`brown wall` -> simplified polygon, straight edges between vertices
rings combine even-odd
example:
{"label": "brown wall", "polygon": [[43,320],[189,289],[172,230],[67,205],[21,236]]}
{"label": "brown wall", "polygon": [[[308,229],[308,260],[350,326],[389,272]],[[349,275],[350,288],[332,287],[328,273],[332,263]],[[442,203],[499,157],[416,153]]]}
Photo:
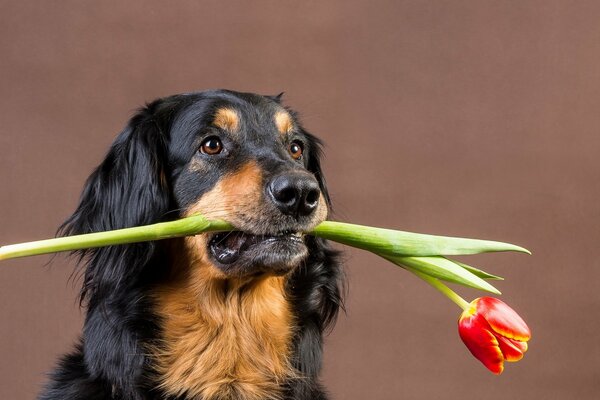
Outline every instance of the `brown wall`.
{"label": "brown wall", "polygon": [[[498,285],[505,297],[529,322],[534,335],[528,355],[499,377],[492,376],[469,355],[456,334],[457,308],[416,278],[371,255],[351,250],[346,252],[350,289],[347,312],[327,340],[324,379],[335,399],[593,399],[600,388],[599,306],[598,277],[600,166],[600,3],[592,1],[428,1],[349,2],[201,1],[97,1],[0,1],[0,244],[48,237],[75,206],[82,184],[135,107],[162,95],[218,87],[265,93],[286,92],[286,103],[301,111],[306,126],[328,142],[326,169],[339,220],[424,232],[506,240],[530,247],[534,256],[502,254],[471,257],[470,261],[507,278]],[[75,302],[78,283],[68,282],[74,263],[60,256],[48,267],[49,256],[2,262],[0,272],[0,399],[31,399],[58,355],[68,350],[81,329],[82,315]],[[477,293],[460,290],[469,299]]]}

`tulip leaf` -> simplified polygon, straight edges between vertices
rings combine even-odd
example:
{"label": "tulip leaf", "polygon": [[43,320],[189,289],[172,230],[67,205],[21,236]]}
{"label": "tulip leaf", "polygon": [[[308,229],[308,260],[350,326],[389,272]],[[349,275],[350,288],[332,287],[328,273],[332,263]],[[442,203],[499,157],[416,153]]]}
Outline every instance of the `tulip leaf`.
{"label": "tulip leaf", "polygon": [[476,275],[452,261],[440,256],[416,257],[403,256],[389,257],[383,257],[400,266],[404,266],[408,268],[441,280],[454,283],[497,294],[502,294],[495,287]]}
{"label": "tulip leaf", "polygon": [[451,261],[472,273],[477,276],[483,279],[492,280],[504,280],[504,278],[500,276],[494,275],[482,270],[463,263],[455,260],[449,260]]}
{"label": "tulip leaf", "polygon": [[528,250],[512,244],[494,241],[440,236],[407,232],[331,221],[325,221],[314,229],[311,234],[347,245],[371,251],[377,254],[393,256],[401,255],[414,256],[461,255],[475,254],[488,252],[515,251],[531,254]]}

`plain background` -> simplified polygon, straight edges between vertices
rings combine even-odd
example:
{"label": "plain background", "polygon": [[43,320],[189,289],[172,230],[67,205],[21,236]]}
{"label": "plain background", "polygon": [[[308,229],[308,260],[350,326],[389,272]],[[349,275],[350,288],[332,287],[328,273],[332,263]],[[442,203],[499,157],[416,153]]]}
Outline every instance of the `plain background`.
{"label": "plain background", "polygon": [[[0,1],[0,244],[50,237],[74,208],[84,181],[136,107],[157,97],[209,88],[226,88],[270,94],[286,91],[285,103],[300,111],[305,126],[327,142],[325,168],[339,220],[429,233],[505,240],[528,247],[535,255],[495,254],[466,258],[470,263],[504,276],[503,298],[527,320],[534,333],[529,352],[521,362],[508,365],[503,376],[493,376],[468,353],[455,332],[459,309],[417,278],[369,254],[348,249],[345,254],[350,289],[345,314],[327,339],[323,381],[335,399],[595,399],[600,388],[598,220],[600,187],[600,3],[593,1],[540,1],[306,1],[102,1]],[[69,350],[81,329],[83,315],[75,300],[79,282],[69,282],[74,262],[61,256],[48,266],[49,256],[3,262],[0,266],[0,399],[32,399],[59,355]],[[465,298],[473,299],[478,293],[460,289]]]}

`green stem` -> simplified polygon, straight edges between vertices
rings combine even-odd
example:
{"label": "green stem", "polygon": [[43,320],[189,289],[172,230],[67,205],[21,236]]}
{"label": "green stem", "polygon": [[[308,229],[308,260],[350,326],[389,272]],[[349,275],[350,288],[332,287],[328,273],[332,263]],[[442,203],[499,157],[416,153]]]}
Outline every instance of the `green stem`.
{"label": "green stem", "polygon": [[[373,252],[383,256],[426,256],[474,254],[493,251],[517,251],[529,253],[525,248],[506,243],[483,240],[437,236],[370,227],[330,221],[324,221],[309,234]],[[114,245],[157,240],[198,234],[209,231],[226,231],[236,229],[225,221],[209,221],[199,214],[178,220],[117,230],[43,240],[0,247],[0,260],[65,251],[70,251]]]}
{"label": "green stem", "polygon": [[435,278],[417,271],[411,268],[410,271],[428,283],[443,294],[452,301],[465,311],[470,308],[470,303],[465,300],[459,295],[437,279]]}
{"label": "green stem", "polygon": [[213,221],[205,219],[201,214],[175,221],[109,231],[64,237],[10,245],[0,247],[0,260],[66,251],[70,251],[115,245],[158,240],[193,235],[201,232],[216,231],[225,231],[234,229],[231,225],[223,221],[217,220]]}

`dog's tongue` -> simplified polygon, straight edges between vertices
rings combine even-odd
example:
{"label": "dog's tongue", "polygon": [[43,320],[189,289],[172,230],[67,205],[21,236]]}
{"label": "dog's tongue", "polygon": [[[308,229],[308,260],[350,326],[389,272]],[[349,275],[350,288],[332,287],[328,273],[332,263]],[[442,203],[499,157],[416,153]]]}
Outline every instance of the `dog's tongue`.
{"label": "dog's tongue", "polygon": [[231,232],[223,241],[225,246],[232,250],[237,251],[241,250],[242,246],[245,244],[249,237],[241,232]]}
{"label": "dog's tongue", "polygon": [[232,263],[239,257],[240,253],[254,243],[258,242],[258,237],[251,235],[245,234],[242,232],[223,232],[225,233],[220,233],[215,236],[212,241],[211,246],[213,253],[219,262],[226,264]]}
{"label": "dog's tongue", "polygon": [[226,264],[233,262],[238,258],[241,249],[246,241],[246,237],[240,232],[229,232],[227,233],[220,233],[215,236],[211,244],[213,252],[219,262]]}

